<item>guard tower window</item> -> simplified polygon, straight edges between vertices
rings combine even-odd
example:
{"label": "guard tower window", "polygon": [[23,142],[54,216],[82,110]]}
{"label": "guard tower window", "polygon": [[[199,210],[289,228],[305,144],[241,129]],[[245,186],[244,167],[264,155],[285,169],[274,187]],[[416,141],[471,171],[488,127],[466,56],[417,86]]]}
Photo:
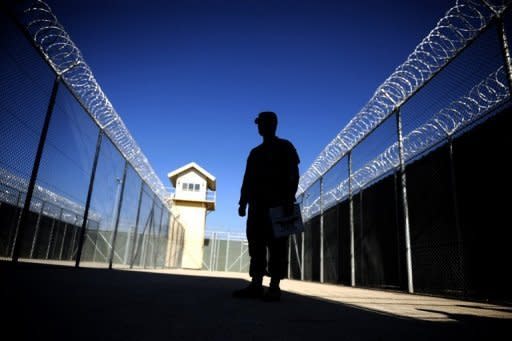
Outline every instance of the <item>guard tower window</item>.
{"label": "guard tower window", "polygon": [[183,183],[182,186],[182,190],[185,191],[192,191],[199,192],[200,190],[200,184],[188,183]]}

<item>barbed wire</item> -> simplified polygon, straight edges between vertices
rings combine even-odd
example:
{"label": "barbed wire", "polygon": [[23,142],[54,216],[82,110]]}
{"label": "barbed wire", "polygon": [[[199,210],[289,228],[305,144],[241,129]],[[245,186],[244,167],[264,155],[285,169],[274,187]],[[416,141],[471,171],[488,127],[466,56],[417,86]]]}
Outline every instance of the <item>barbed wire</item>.
{"label": "barbed wire", "polygon": [[[476,85],[464,96],[454,101],[438,112],[429,120],[422,125],[413,130],[403,138],[404,159],[409,160],[421,154],[441,141],[446,140],[465,127],[477,120],[502,103],[509,97],[510,91],[508,84],[507,75],[504,66],[500,66],[497,71],[490,74],[482,81]],[[320,203],[326,209],[349,196],[349,181],[353,181],[351,185],[353,194],[371,182],[399,166],[398,140],[390,146],[382,153],[359,169],[352,173],[350,180],[348,177],[342,181],[338,185],[322,194],[317,196],[301,208],[304,219],[309,219],[320,212]]]}
{"label": "barbed wire", "polygon": [[35,2],[23,11],[19,19],[27,30],[53,70],[60,76],[95,121],[117,147],[121,153],[164,204],[167,205],[168,194],[160,179],[156,174],[148,160],[94,77],[93,73],[85,61],[80,51],[51,10],[48,4],[40,0]]}
{"label": "barbed wire", "polygon": [[[34,198],[38,198],[30,203],[32,212],[36,212],[44,208],[43,214],[55,218],[59,218],[64,221],[74,223],[79,219],[83,218],[85,207],[78,203],[54,192],[40,185],[34,186]],[[14,174],[4,168],[0,168],[0,201],[14,206],[23,207],[24,201],[19,202],[18,195],[23,197],[26,193],[28,186],[28,179]],[[101,221],[104,217],[90,208],[88,218],[93,221]],[[54,210],[46,204],[53,206]],[[59,209],[63,209],[62,213]]]}
{"label": "barbed wire", "polygon": [[408,57],[377,89],[369,101],[335,137],[322,151],[312,164],[300,178],[297,196],[302,194],[381,123],[414,94],[417,90],[437,73],[451,60],[473,39],[486,27],[494,16],[504,11],[508,3],[492,4],[474,0],[459,0],[438,22],[434,29],[425,37]]}

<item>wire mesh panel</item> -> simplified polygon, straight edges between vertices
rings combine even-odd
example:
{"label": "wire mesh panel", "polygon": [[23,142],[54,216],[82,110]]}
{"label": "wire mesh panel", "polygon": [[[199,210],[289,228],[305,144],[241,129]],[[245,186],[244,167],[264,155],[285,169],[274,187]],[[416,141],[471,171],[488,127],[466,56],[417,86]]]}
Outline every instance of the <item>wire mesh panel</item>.
{"label": "wire mesh panel", "polygon": [[[3,206],[2,213],[2,224],[0,228],[0,256],[10,258],[17,226],[20,208],[24,205],[24,200],[32,170],[39,141],[51,94],[55,76],[48,66],[15,25],[4,13],[0,11],[0,150],[0,201]],[[35,208],[34,214],[38,214],[39,210]]]}
{"label": "wire mesh panel", "polygon": [[168,244],[170,217],[170,213],[165,206],[162,211],[162,216],[161,227],[160,232],[158,236],[158,242],[157,253],[156,266],[161,267],[165,267],[166,265],[165,263],[167,255],[168,250],[167,248]]}
{"label": "wire mesh panel", "polygon": [[393,114],[387,119],[368,136],[355,147],[352,152],[352,164],[351,169],[352,193],[356,193],[360,190],[370,185],[395,169],[399,161],[397,144],[398,138],[396,120],[396,114]]}
{"label": "wire mesh panel", "polygon": [[320,181],[317,181],[305,192],[303,197],[301,206],[302,210],[302,214],[305,220],[307,220],[321,213],[321,205],[320,190],[321,188]]}
{"label": "wire mesh panel", "polygon": [[304,240],[304,279],[312,281],[320,281],[320,218],[317,214],[317,216],[311,219],[305,224],[305,228],[303,236]]}
{"label": "wire mesh panel", "polygon": [[460,225],[463,238],[465,275],[467,295],[474,297],[512,301],[510,286],[512,276],[509,270],[512,253],[510,246],[512,239],[512,231],[510,227],[510,202],[507,198],[512,189],[510,173],[509,168],[502,165],[503,152],[508,152],[511,147],[509,130],[512,125],[512,111],[509,106],[502,112],[488,119],[485,123],[461,136],[454,141],[454,155],[457,202],[460,214]]}
{"label": "wire mesh panel", "polygon": [[400,288],[401,280],[400,258],[404,249],[400,243],[400,230],[397,221],[395,175],[390,175],[372,186],[364,190],[360,196],[360,211],[359,250],[359,265],[358,270],[360,277],[359,285],[386,288]]}
{"label": "wire mesh panel", "polygon": [[503,65],[504,59],[496,25],[492,24],[478,38],[424,87],[401,107],[404,142],[404,150],[406,161],[423,152],[437,143],[445,141],[447,136],[452,135],[458,130],[466,126],[491,110],[508,97],[508,91],[506,71]]}
{"label": "wire mesh panel", "polygon": [[366,264],[367,262],[362,260],[365,256],[364,247],[364,238],[365,236],[362,223],[363,219],[362,204],[363,191],[361,191],[357,194],[352,197],[353,208],[354,248],[355,272],[355,279],[356,285],[367,285],[366,276],[367,271]]}
{"label": "wire mesh panel", "polygon": [[142,182],[139,176],[131,166],[128,166],[125,179],[123,197],[120,214],[115,245],[115,251],[113,261],[114,266],[120,268],[130,267],[130,257],[134,249],[136,220],[139,203],[139,195],[141,190]]}
{"label": "wire mesh panel", "polygon": [[141,205],[139,215],[139,219],[136,232],[135,241],[131,262],[131,265],[139,267],[144,265],[146,260],[147,254],[147,247],[151,225],[152,225],[153,211],[153,197],[150,192],[149,188],[144,184],[143,188]]}
{"label": "wire mesh panel", "polygon": [[[92,218],[99,224],[92,229],[87,228],[85,237],[86,243],[92,243],[93,254],[81,258],[81,262],[94,262],[96,266],[107,267],[112,247],[112,242],[118,205],[121,191],[124,166],[124,161],[119,153],[112,143],[108,138],[103,138],[101,143],[91,200],[90,208],[99,218]],[[121,258],[119,254],[114,254],[114,257]]]}
{"label": "wire mesh panel", "polygon": [[[151,195],[158,197],[158,202],[150,215],[150,227],[146,232],[143,251],[152,254],[143,260],[155,267],[159,258],[162,265],[166,256],[159,257],[165,249],[169,219],[168,207],[163,202],[166,192],[144,155],[98,85],[79,51],[44,2],[10,2],[0,7],[0,148],[0,244],[0,257],[12,257],[16,241],[15,261],[18,257],[67,261],[76,259],[84,216],[99,130],[95,122],[101,122],[103,139],[101,145],[85,236],[82,261],[106,265],[113,253],[113,261],[127,264],[131,236],[125,230],[119,235],[125,249],[112,251],[112,242],[120,199],[121,178],[127,158],[149,184]],[[27,212],[21,212],[23,207],[29,208]],[[32,199],[25,205],[26,198]]]}
{"label": "wire mesh panel", "polygon": [[335,206],[324,212],[324,265],[324,282],[337,283],[339,280],[339,249],[340,245],[339,224],[339,217],[338,206]]}
{"label": "wire mesh panel", "polygon": [[348,157],[344,157],[333,166],[323,177],[322,205],[324,210],[330,208],[349,196],[348,166]]}
{"label": "wire mesh panel", "polygon": [[290,278],[295,279],[301,279],[301,267],[302,261],[301,257],[302,253],[302,233],[292,235],[289,241],[289,244],[291,248],[290,260]]}
{"label": "wire mesh panel", "polygon": [[249,270],[250,258],[248,252],[248,242],[243,234],[215,231],[206,231],[204,244],[203,261],[203,269],[211,271],[244,272],[248,272]]}
{"label": "wire mesh panel", "polygon": [[169,231],[170,238],[169,238],[167,255],[166,266],[169,267],[181,267],[181,263],[183,255],[184,235],[185,234],[184,227],[180,223],[175,217],[171,215],[170,218],[170,233]]}
{"label": "wire mesh panel", "polygon": [[412,258],[415,291],[429,293],[462,294],[464,286],[464,277],[460,228],[456,220],[455,206],[453,193],[454,189],[452,182],[449,145],[445,145],[406,167],[411,238]]}
{"label": "wire mesh panel", "polygon": [[[75,242],[73,238],[65,238],[75,235],[76,230],[69,225],[81,226],[92,168],[98,129],[86,113],[69,92],[65,86],[60,86],[55,103],[42,156],[31,206],[37,202],[47,202],[62,209],[62,214],[54,214],[53,218],[58,220],[53,229],[45,229],[38,231],[34,228],[36,221],[30,220],[25,227],[24,240],[21,245],[20,257],[30,257],[31,242],[37,238],[46,239],[57,245],[51,245],[53,251],[49,257],[53,259],[61,259],[61,252],[55,250],[74,248],[66,243]],[[97,222],[99,215],[91,211],[88,216]],[[52,232],[51,238],[43,234]],[[60,246],[56,246],[60,243],[64,243]]]}
{"label": "wire mesh panel", "polygon": [[311,281],[312,279],[313,256],[311,255],[313,254],[312,247],[313,249],[311,227],[312,223],[311,220],[304,223],[303,242],[304,247],[303,252],[304,250],[303,261],[303,279]]}
{"label": "wire mesh panel", "polygon": [[337,205],[338,221],[338,238],[339,242],[338,249],[338,271],[337,269],[339,283],[350,285],[351,277],[351,255],[350,246],[351,242],[350,237],[350,221],[349,200],[345,200]]}

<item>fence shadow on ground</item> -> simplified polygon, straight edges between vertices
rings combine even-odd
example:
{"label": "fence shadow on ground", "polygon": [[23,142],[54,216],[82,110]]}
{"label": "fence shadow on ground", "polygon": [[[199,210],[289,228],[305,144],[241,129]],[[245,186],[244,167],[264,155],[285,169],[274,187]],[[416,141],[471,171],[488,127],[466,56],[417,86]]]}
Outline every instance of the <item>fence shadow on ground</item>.
{"label": "fence shadow on ground", "polygon": [[511,320],[488,319],[471,316],[454,316],[455,322],[429,322],[391,316],[285,292],[280,303],[271,303],[231,299],[231,291],[248,283],[239,279],[185,276],[140,272],[62,267],[49,265],[0,262],[0,297],[4,314],[2,333],[18,340],[38,339],[61,340],[284,340],[332,339],[347,340],[404,339],[491,339],[511,329]]}

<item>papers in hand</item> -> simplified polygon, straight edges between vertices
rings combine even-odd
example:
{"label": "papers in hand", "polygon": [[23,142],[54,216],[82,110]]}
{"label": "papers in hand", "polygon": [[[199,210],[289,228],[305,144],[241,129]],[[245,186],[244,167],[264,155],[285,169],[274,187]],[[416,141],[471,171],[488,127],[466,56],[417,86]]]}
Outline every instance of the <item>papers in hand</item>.
{"label": "papers in hand", "polygon": [[274,237],[275,238],[285,237],[290,235],[304,231],[304,228],[299,204],[294,204],[292,215],[285,215],[285,211],[283,206],[276,207],[274,208],[270,208],[270,215]]}

